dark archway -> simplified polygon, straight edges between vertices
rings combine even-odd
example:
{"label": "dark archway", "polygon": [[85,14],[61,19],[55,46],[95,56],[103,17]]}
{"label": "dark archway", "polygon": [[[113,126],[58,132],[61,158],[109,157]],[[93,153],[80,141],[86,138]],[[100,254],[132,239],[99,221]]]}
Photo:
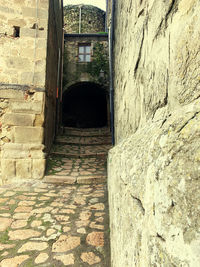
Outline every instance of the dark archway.
{"label": "dark archway", "polygon": [[103,127],[108,124],[107,117],[107,100],[106,91],[99,85],[94,83],[88,82],[83,82],[75,84],[69,87],[68,90],[63,93],[63,112],[62,116],[63,120],[63,125],[68,127],[87,128]]}

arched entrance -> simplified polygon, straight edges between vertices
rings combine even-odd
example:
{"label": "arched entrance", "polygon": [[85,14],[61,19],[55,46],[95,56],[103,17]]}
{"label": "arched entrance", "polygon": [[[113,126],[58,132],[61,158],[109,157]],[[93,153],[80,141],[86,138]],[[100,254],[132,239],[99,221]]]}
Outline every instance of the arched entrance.
{"label": "arched entrance", "polygon": [[63,94],[63,110],[62,115],[63,125],[67,127],[88,128],[103,127],[108,125],[108,104],[106,90],[99,85],[95,83],[89,82],[81,82],[73,85],[68,88]]}

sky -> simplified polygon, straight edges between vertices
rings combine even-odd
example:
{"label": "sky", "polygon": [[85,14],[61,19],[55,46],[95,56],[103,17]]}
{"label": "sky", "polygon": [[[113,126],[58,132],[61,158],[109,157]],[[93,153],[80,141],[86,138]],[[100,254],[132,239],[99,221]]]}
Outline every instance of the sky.
{"label": "sky", "polygon": [[99,7],[100,8],[105,11],[106,9],[106,0],[63,0],[64,7],[66,5],[72,4],[74,5],[81,4],[87,4]]}

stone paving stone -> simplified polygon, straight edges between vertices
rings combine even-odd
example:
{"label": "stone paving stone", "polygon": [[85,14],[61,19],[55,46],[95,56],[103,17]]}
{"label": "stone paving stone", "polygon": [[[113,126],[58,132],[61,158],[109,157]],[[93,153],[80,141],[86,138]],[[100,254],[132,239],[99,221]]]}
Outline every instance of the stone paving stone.
{"label": "stone paving stone", "polygon": [[81,259],[84,260],[82,261],[88,263],[89,265],[93,265],[93,264],[101,262],[101,261],[100,257],[96,256],[93,252],[87,252],[89,253],[85,252],[87,253],[82,253],[81,255]]}
{"label": "stone paving stone", "polygon": [[49,257],[47,253],[41,253],[36,257],[35,261],[35,265],[36,264],[44,263],[46,260],[47,262],[47,260]]}
{"label": "stone paving stone", "polygon": [[48,247],[48,243],[46,242],[28,242],[23,245],[22,246],[18,251],[18,253],[20,253],[28,251],[40,251],[44,250]]}
{"label": "stone paving stone", "polygon": [[[53,184],[40,181],[29,181],[27,183],[17,184],[11,184],[4,187],[0,187],[0,230],[0,266],[6,267],[21,266],[25,267],[34,266],[60,267],[62,266],[85,267],[91,266],[98,267],[110,267],[109,250],[109,227],[107,195],[107,189],[106,184],[99,181],[95,184]],[[76,167],[76,171],[80,174],[79,169],[85,167],[84,171],[88,171],[98,172],[98,163],[100,159],[92,158],[82,159],[84,158],[68,159],[62,161],[72,169]],[[102,174],[106,170],[104,165],[103,170],[98,173]]]}
{"label": "stone paving stone", "polygon": [[27,226],[27,220],[18,220],[14,221],[11,225],[11,228],[14,229],[22,228]]}
{"label": "stone paving stone", "polygon": [[17,267],[22,263],[28,259],[29,259],[29,256],[27,255],[19,255],[21,256],[17,256],[7,259],[5,259],[0,262],[0,266],[3,267]]}
{"label": "stone paving stone", "polygon": [[15,247],[15,244],[1,244],[0,242],[0,251],[4,250],[5,249],[9,249]]}
{"label": "stone paving stone", "polygon": [[52,249],[53,252],[66,252],[75,248],[80,245],[80,237],[76,236],[71,236],[61,235],[57,241],[53,244]]}
{"label": "stone paving stone", "polygon": [[32,237],[37,237],[41,235],[41,233],[37,231],[30,229],[25,229],[21,230],[9,231],[8,235],[10,238],[10,240],[21,240],[28,239]]}
{"label": "stone paving stone", "polygon": [[88,233],[86,240],[86,242],[90,245],[97,247],[103,247],[104,245],[104,233],[102,232],[93,232],[89,234]]}
{"label": "stone paving stone", "polygon": [[67,255],[62,255],[54,256],[54,260],[55,259],[62,262],[65,266],[72,265],[74,264],[74,256],[73,254],[69,254]]}
{"label": "stone paving stone", "polygon": [[12,221],[12,219],[8,218],[2,218],[1,216],[0,221],[0,232],[4,231],[11,225]]}

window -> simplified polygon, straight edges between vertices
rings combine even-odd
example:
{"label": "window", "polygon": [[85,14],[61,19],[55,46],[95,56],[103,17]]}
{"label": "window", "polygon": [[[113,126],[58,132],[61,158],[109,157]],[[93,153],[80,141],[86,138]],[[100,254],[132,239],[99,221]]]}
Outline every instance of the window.
{"label": "window", "polygon": [[80,44],[79,47],[79,62],[90,62],[91,60],[91,45],[89,44]]}

